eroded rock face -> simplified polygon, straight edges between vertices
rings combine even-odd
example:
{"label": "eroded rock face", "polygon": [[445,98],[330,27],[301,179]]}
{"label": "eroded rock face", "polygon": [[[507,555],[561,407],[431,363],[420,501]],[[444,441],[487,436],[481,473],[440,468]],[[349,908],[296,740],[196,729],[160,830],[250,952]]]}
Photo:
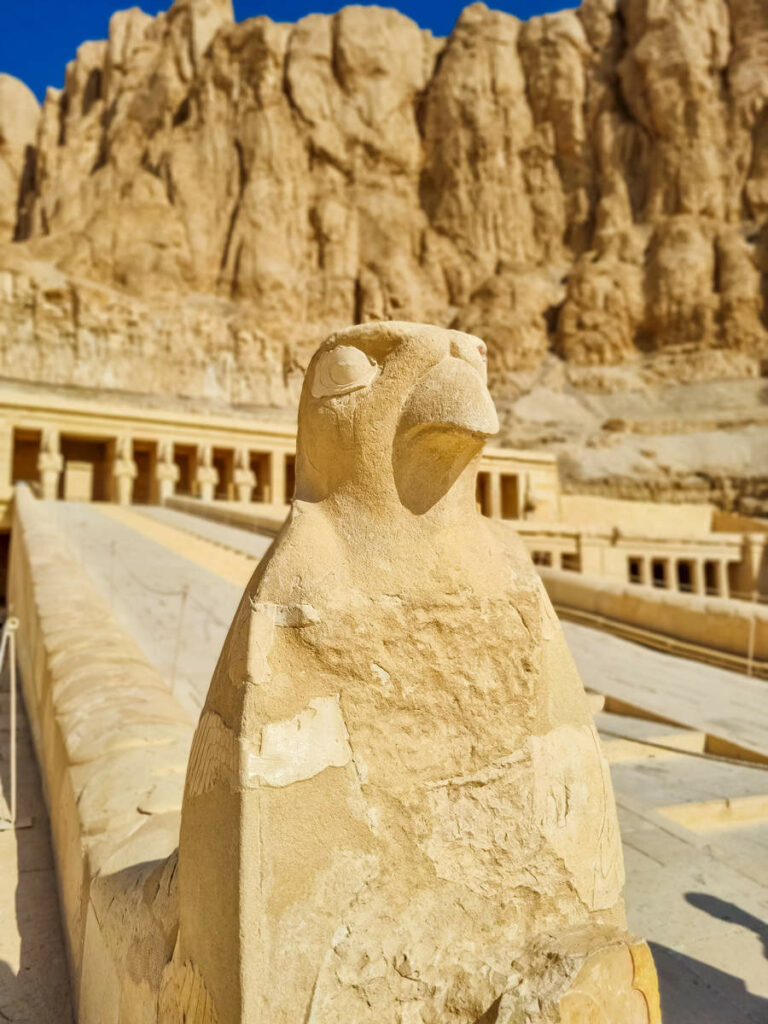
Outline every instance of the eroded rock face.
{"label": "eroded rock face", "polygon": [[475,502],[477,461],[499,423],[485,383],[485,346],[477,337],[424,325],[385,322],[349,329],[327,339],[310,364],[300,402],[296,497],[287,525],[247,587],[216,668],[189,757],[179,851],[179,938],[160,998],[162,1024],[190,1019],[193,1006],[206,1006],[198,1021],[430,1024],[551,1024],[602,1018],[626,1024],[658,1024],[658,996],[650,953],[625,932],[622,856],[611,781],[579,678],[547,595],[518,537],[479,515]]}
{"label": "eroded rock face", "polygon": [[40,111],[35,97],[24,83],[6,74],[0,73],[0,244],[12,240],[16,231],[20,194],[27,192],[33,186],[34,164],[34,148]]}
{"label": "eroded rock face", "polygon": [[[40,116],[34,167],[15,164],[16,186],[6,188],[21,248],[70,276],[75,292],[84,278],[146,301],[203,294],[238,303],[266,337],[302,366],[324,333],[355,322],[392,317],[430,321],[483,333],[489,346],[492,383],[500,394],[507,374],[537,368],[552,350],[572,365],[597,366],[631,361],[641,354],[717,349],[749,362],[753,376],[768,345],[768,241],[768,8],[759,0],[586,0],[577,8],[523,22],[475,3],[463,12],[449,38],[437,39],[394,10],[355,7],[281,26],[261,16],[235,25],[229,0],[178,0],[168,12],[152,19],[135,8],[113,15],[108,41],[85,43],[69,66],[63,91],[49,91]],[[11,270],[15,255],[6,251],[0,259]]]}
{"label": "eroded rock face", "polygon": [[291,359],[283,346],[262,332],[252,309],[204,296],[184,301],[174,295],[138,298],[119,290],[66,275],[45,262],[15,260],[11,271],[0,266],[0,376],[63,385],[161,395],[173,394],[222,402],[282,406],[295,400]]}

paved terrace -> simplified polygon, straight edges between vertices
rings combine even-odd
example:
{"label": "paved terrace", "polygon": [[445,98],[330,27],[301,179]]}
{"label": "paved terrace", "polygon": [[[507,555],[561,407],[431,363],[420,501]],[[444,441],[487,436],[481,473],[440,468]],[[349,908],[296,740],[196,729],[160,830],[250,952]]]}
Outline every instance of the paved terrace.
{"label": "paved terrace", "polygon": [[[651,941],[660,971],[665,1024],[766,1024],[768,1008],[768,765],[723,762],[702,754],[707,734],[734,736],[768,755],[768,684],[694,662],[685,661],[582,626],[566,623],[566,635],[588,688],[643,707],[681,726],[599,711],[597,719],[611,763],[623,834],[631,927]],[[245,531],[170,510],[55,503],[51,508],[119,617],[167,679],[179,700],[193,712],[201,706],[218,653],[244,585],[270,541]],[[37,1017],[9,1017],[38,1024],[68,1019],[43,1012]]]}
{"label": "paved terrace", "polygon": [[[16,1024],[72,1024],[68,970],[58,907],[57,887],[46,812],[31,737],[22,710],[17,713],[19,781],[18,794],[19,812],[31,825],[17,831],[0,829],[0,1021]],[[10,816],[6,798],[9,793],[9,706],[8,673],[5,669],[0,680],[0,820]]]}

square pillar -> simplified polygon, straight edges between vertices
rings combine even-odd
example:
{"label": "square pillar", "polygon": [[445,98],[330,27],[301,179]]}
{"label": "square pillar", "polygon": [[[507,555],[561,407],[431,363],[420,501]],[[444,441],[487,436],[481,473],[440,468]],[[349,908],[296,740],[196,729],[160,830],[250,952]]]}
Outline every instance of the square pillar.
{"label": "square pillar", "polygon": [[198,495],[203,501],[212,502],[215,497],[216,487],[219,481],[219,474],[213,463],[213,450],[210,444],[200,444],[197,449],[196,470],[196,487]]}
{"label": "square pillar", "polygon": [[250,458],[250,453],[247,448],[240,447],[235,451],[235,465],[233,473],[233,478],[236,500],[241,503],[249,503],[252,498],[254,488],[256,484],[256,474],[251,467]]}
{"label": "square pillar", "polygon": [[650,560],[646,554],[645,556],[639,556],[640,563],[641,585],[648,586],[652,585],[651,577]]}
{"label": "square pillar", "polygon": [[123,435],[116,440],[112,471],[114,484],[114,498],[119,505],[131,505],[133,494],[134,481],[137,475],[137,469],[133,454],[133,439],[127,435]]}
{"label": "square pillar", "polygon": [[60,436],[58,430],[54,428],[47,428],[42,433],[40,453],[38,457],[38,468],[41,497],[45,500],[54,500],[58,497],[61,475],[63,468],[63,458],[60,448]]}
{"label": "square pillar", "polygon": [[271,503],[275,505],[285,505],[286,472],[286,461],[285,452],[276,450],[271,452],[270,463],[270,491]]}
{"label": "square pillar", "polygon": [[763,563],[766,544],[766,536],[760,532],[753,534],[746,534],[743,539],[743,549],[741,568],[739,576],[739,589],[744,591],[749,597],[760,592],[761,577],[763,573]]}
{"label": "square pillar", "polygon": [[496,472],[490,472],[488,479],[488,507],[487,514],[493,518],[502,518],[502,501],[501,478],[500,473]]}
{"label": "square pillar", "polygon": [[694,593],[700,595],[706,595],[706,587],[704,565],[704,561],[701,557],[692,561],[692,571],[693,577],[692,581]]}
{"label": "square pillar", "polygon": [[586,575],[597,576],[602,576],[606,574],[604,552],[608,544],[608,538],[589,534],[582,532],[579,536],[579,553],[581,572]]}
{"label": "square pillar", "polygon": [[13,459],[13,430],[10,422],[4,421],[0,423],[0,501],[6,501],[10,499],[13,491],[12,479]]}
{"label": "square pillar", "polygon": [[158,454],[155,471],[157,487],[158,500],[161,505],[174,494],[180,477],[180,469],[175,460],[175,453],[173,441],[161,441],[158,450]]}

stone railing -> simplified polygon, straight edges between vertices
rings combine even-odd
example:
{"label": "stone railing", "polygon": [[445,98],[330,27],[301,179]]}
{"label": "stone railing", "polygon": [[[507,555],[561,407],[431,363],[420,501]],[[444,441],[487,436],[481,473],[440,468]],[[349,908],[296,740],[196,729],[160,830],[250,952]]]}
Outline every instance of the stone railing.
{"label": "stone railing", "polygon": [[10,587],[11,610],[21,621],[19,644],[24,690],[48,801],[79,1024],[233,1024],[507,1020],[571,1024],[594,1017],[630,1024],[660,1024],[658,985],[649,946],[626,931],[618,818],[589,705],[552,608],[517,538],[483,526],[473,507],[483,437],[494,434],[499,422],[485,382],[485,345],[477,338],[424,325],[371,323],[330,337],[310,362],[301,401],[297,492],[313,499],[295,508],[261,571],[249,582],[218,660],[189,754],[191,724],[163,681],[114,619],[45,507],[22,487],[16,499]]}
{"label": "stone railing", "polygon": [[174,496],[166,499],[164,503],[166,507],[191,514],[230,526],[237,527],[272,536],[277,534],[285,522],[289,509],[289,505],[270,505],[255,503],[243,503],[223,501],[214,501],[208,502],[195,498],[183,496]]}
{"label": "stone railing", "polygon": [[[76,1015],[80,1024],[112,1024],[120,1019],[150,1020],[155,1011],[160,974],[174,947],[177,914],[173,881],[184,781],[193,725],[165,683],[113,616],[48,512],[23,485],[16,491],[10,573],[10,609],[19,619],[19,659],[25,700],[50,816],[64,927],[70,960]],[[130,1004],[133,1015],[122,1015]]]}
{"label": "stone railing", "polygon": [[562,616],[591,622],[600,620],[609,627],[627,627],[638,635],[619,629],[631,638],[644,640],[671,649],[677,644],[681,652],[742,670],[746,668],[759,675],[768,674],[768,606],[720,598],[678,593],[636,584],[621,584],[604,578],[540,567],[539,571],[553,604]]}

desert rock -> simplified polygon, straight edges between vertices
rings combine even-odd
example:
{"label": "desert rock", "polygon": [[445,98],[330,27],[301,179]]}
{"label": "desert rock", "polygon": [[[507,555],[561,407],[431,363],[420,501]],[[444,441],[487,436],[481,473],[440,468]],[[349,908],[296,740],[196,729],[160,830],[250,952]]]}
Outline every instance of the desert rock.
{"label": "desert rock", "polygon": [[537,366],[551,349],[573,363],[614,363],[691,340],[699,346],[764,350],[767,343],[761,225],[768,209],[767,16],[764,5],[746,0],[680,2],[585,0],[578,9],[522,21],[476,3],[463,12],[449,38],[437,39],[394,10],[353,7],[280,26],[261,16],[236,25],[228,0],[178,0],[168,12],[153,19],[134,9],[113,16],[108,41],[85,43],[69,66],[63,91],[49,90],[37,127],[36,174],[16,177],[21,199],[15,231],[29,251],[63,271],[144,297],[169,291],[211,294],[252,306],[264,333],[306,356],[326,328],[391,316],[483,328],[490,342],[492,372]]}
{"label": "desert rock", "polygon": [[[692,381],[755,378],[765,372],[768,336],[768,8],[758,0],[585,0],[580,7],[524,21],[476,3],[464,10],[448,38],[439,40],[394,9],[352,7],[282,25],[261,16],[236,24],[229,0],[180,0],[154,19],[134,8],[113,15],[107,40],[84,43],[68,67],[63,90],[49,90],[38,118],[27,96],[17,145],[0,144],[3,206],[8,244],[0,247],[0,372],[16,378],[286,406],[296,403],[296,382],[321,337],[350,324],[388,318],[431,322],[480,334],[488,341],[490,387],[502,404],[542,385],[583,395]],[[503,417],[506,440],[556,444],[568,425],[535,436]]]}
{"label": "desert rock", "polygon": [[28,191],[34,182],[35,144],[40,111],[35,97],[24,83],[6,74],[0,73],[0,243],[12,240],[16,232],[19,215],[19,205],[20,195]]}

